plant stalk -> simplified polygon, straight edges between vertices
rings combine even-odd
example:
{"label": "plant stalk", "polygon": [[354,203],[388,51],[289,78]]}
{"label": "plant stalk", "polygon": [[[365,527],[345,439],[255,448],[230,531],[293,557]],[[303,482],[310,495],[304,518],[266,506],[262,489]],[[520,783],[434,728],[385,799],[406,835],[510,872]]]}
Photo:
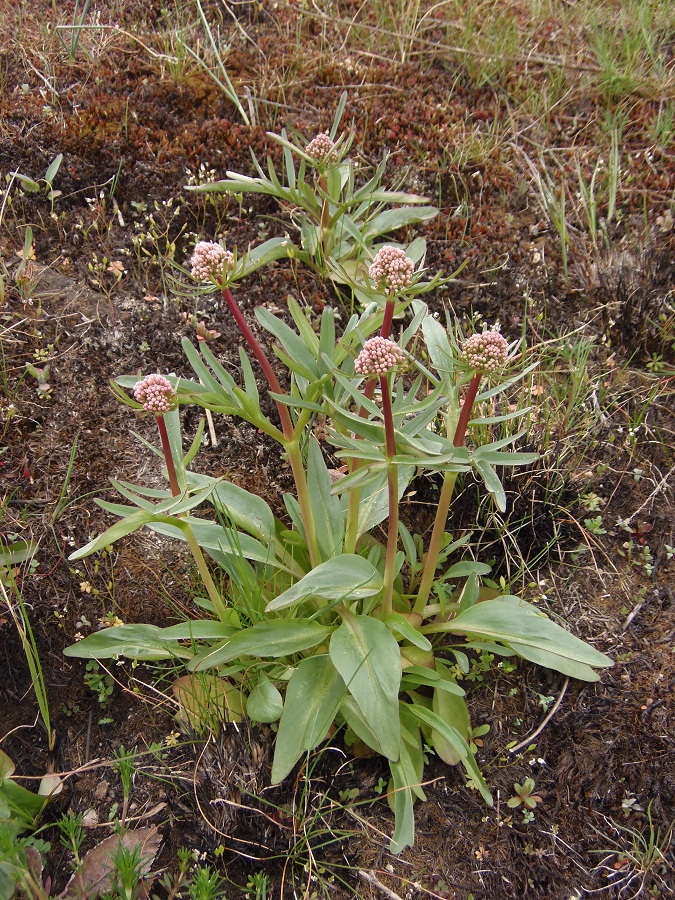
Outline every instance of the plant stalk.
{"label": "plant stalk", "polygon": [[288,458],[294,477],[298,502],[300,507],[311,564],[312,568],[318,566],[322,561],[310,499],[304,464],[298,442],[294,440],[286,446]]}
{"label": "plant stalk", "polygon": [[[361,489],[357,487],[349,493],[347,520],[347,527],[345,537],[345,552],[354,554],[358,535],[358,515]],[[395,302],[394,298],[389,298],[386,302],[383,321],[380,332],[381,337],[388,338],[391,332]],[[367,399],[372,400],[378,379],[372,378],[365,384],[364,393]],[[361,464],[359,460],[353,459],[350,466],[350,472],[356,471]],[[358,414],[364,418],[367,414],[365,408],[361,406]]]}
{"label": "plant stalk", "polygon": [[[315,525],[312,514],[303,460],[288,408],[276,400],[277,409],[286,441],[285,447],[294,477],[298,500],[301,510],[311,563],[313,567],[318,566],[321,560]],[[265,353],[249,326],[229,288],[224,288],[222,293],[227,305],[248,345],[261,367],[271,389],[275,393],[283,393],[277,378]]]}
{"label": "plant stalk", "polygon": [[395,563],[398,544],[398,466],[392,462],[396,452],[395,438],[389,381],[386,376],[381,376],[380,382],[383,406],[383,414],[385,429],[385,451],[388,462],[387,476],[388,484],[388,532],[384,574],[382,608],[384,619],[391,614],[393,605],[393,585],[395,574]]}
{"label": "plant stalk", "polygon": [[[261,367],[272,392],[281,394],[283,392],[269,361],[263,349],[245,319],[232,293],[229,288],[224,288],[222,294],[240,330],[253,354]],[[284,435],[288,441],[293,441],[293,427],[288,407],[275,400]]]}
{"label": "plant stalk", "polygon": [[178,481],[167,431],[163,415],[158,415],[156,419],[160,435],[161,443],[167,469],[171,490],[173,496],[178,496],[181,492]]}
{"label": "plant stalk", "polygon": [[185,522],[182,527],[187,542],[207,591],[211,601],[221,622],[225,622],[227,611],[219,592],[213,580],[201,549],[189,524]]}
{"label": "plant stalk", "polygon": [[[443,536],[457,476],[457,472],[447,472],[444,477],[431,537],[425,560],[423,573],[417,598],[414,607],[414,612],[422,614],[428,599],[434,579]],[[469,421],[482,376],[481,372],[476,372],[473,376],[466,394],[454,434],[453,444],[457,449],[463,446]]]}

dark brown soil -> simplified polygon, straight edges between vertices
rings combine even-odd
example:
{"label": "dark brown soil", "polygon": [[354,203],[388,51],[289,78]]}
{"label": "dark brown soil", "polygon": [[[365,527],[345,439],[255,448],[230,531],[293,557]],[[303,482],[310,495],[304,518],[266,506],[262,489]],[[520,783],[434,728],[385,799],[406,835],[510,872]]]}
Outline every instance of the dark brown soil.
{"label": "dark brown soil", "polygon": [[[15,573],[35,633],[57,742],[50,753],[17,629],[0,600],[0,742],[22,776],[39,777],[49,768],[71,774],[43,820],[46,827],[65,811],[97,813],[84,849],[106,836],[111,807],[122,802],[121,782],[110,760],[120,745],[140,752],[129,815],[159,827],[163,841],[156,868],[175,873],[178,848],[195,849],[230,882],[227,897],[243,896],[249,875],[269,875],[269,897],[431,897],[486,900],[667,897],[675,894],[675,860],[670,840],[675,804],[674,686],[675,582],[673,351],[674,231],[656,223],[672,199],[675,180],[673,145],[646,158],[647,126],[659,101],[634,96],[621,150],[628,170],[619,195],[621,214],[609,227],[610,250],[599,250],[579,231],[573,235],[569,276],[564,278],[558,237],[535,202],[523,156],[536,140],[559,148],[563,166],[573,173],[573,152],[601,142],[602,99],[572,90],[545,124],[531,121],[506,92],[477,84],[461,65],[420,55],[403,64],[366,52],[348,63],[323,42],[321,24],[288,3],[234,3],[237,26],[216,2],[204,4],[209,16],[220,16],[234,47],[227,68],[237,88],[250,83],[259,124],[244,127],[231,103],[196,65],[169,66],[163,3],[128,0],[95,3],[101,21],[125,30],[84,33],[73,62],[54,36],[53,25],[70,21],[73,4],[9,2],[0,27],[0,170],[40,178],[58,152],[64,154],[53,209],[45,194],[13,194],[0,227],[0,259],[5,267],[0,488],[3,538],[39,541],[35,564]],[[513,672],[491,664],[467,686],[474,725],[491,724],[477,755],[498,803],[488,810],[461,776],[430,757],[428,802],[417,806],[417,845],[396,859],[387,850],[393,817],[376,790],[386,768],[376,760],[351,760],[339,743],[279,788],[269,789],[272,731],[229,726],[215,738],[174,745],[171,707],[161,701],[162,671],[151,667],[112,666],[115,689],[104,706],[84,681],[85,664],[62,656],[78,629],[108,616],[163,625],[194,609],[191,567],[175,544],[141,532],[116,544],[112,555],[71,563],[67,556],[110,523],[93,498],[113,495],[108,478],[156,482],[160,472],[129,430],[153,439],[152,428],[116,402],[107,385],[114,376],[149,370],[191,375],[179,341],[194,334],[193,305],[167,290],[173,274],[165,259],[175,242],[175,262],[184,265],[195,235],[241,247],[290,229],[288,215],[266,199],[207,203],[184,190],[188,170],[251,171],[250,152],[278,154],[265,132],[288,124],[310,134],[326,129],[344,87],[350,92],[344,119],[356,132],[355,152],[371,165],[391,150],[391,177],[437,201],[441,214],[425,228],[428,268],[449,270],[469,259],[457,283],[430,296],[431,309],[499,321],[504,332],[540,346],[557,335],[580,330],[596,342],[587,366],[603,411],[587,435],[584,416],[558,417],[551,435],[534,422],[530,445],[547,452],[532,470],[507,481],[511,543],[468,482],[449,525],[458,532],[478,521],[477,552],[503,577],[617,662],[595,685],[577,683],[521,662]],[[219,446],[202,448],[197,466],[262,494],[280,516],[292,479],[273,444],[249,426],[216,415]],[[282,311],[289,293],[315,313],[338,297],[310,271],[280,263],[242,284],[237,295],[252,324],[255,305]],[[238,372],[238,333],[216,301],[204,301],[196,315],[218,334],[209,345],[234,375]],[[420,532],[432,522],[437,484],[419,478],[401,514]],[[71,872],[55,829],[45,828],[52,845],[44,875],[61,892]],[[530,823],[505,803],[528,775],[542,798]],[[26,222],[33,226],[35,260],[23,294],[14,280]],[[455,154],[474,132],[484,138],[495,121],[504,140],[484,141],[474,155]],[[51,366],[47,396],[25,372],[25,363]],[[562,703],[540,736],[526,742],[562,691]],[[608,533],[589,534],[582,521],[599,515]],[[579,499],[593,492],[600,498],[599,510],[587,512]],[[556,371],[539,375],[543,404]],[[651,822],[662,854],[648,855]],[[195,433],[197,414],[186,411],[186,432]],[[35,34],[43,34],[42,56],[35,55]],[[137,252],[135,237],[154,234]]]}

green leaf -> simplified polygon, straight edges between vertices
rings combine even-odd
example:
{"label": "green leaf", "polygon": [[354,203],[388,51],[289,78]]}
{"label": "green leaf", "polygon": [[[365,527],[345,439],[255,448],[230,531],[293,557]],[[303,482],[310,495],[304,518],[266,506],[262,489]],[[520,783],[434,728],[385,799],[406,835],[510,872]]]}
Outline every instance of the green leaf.
{"label": "green leaf", "polygon": [[400,726],[398,710],[398,695],[401,679],[401,662],[398,644],[386,625],[379,620],[365,616],[346,615],[341,626],[333,633],[329,647],[330,657],[355,700],[369,725],[377,735],[384,756],[392,760],[397,760],[400,748]]}
{"label": "green leaf", "polygon": [[460,697],[464,696],[465,692],[453,679],[445,678],[433,669],[417,666],[412,666],[404,670],[401,688],[404,691],[410,687],[422,685],[432,687],[440,691],[453,694]]}
{"label": "green leaf", "polygon": [[345,694],[345,684],[326,654],[305,658],[300,662],[287,687],[284,708],[278,728],[271,778],[272,784],[278,784],[287,776],[304,752],[309,752],[325,738]]}
{"label": "green leaf", "polygon": [[246,702],[246,711],[249,718],[257,722],[268,723],[276,722],[282,714],[284,704],[280,692],[263,671],[259,677],[258,682],[249,695]]}
{"label": "green leaf", "polygon": [[153,519],[154,513],[143,510],[133,512],[109,528],[101,535],[70,555],[68,559],[73,560],[80,559],[108,546],[121,538],[138,530]]}
{"label": "green leaf", "polygon": [[44,179],[47,184],[51,187],[52,184],[58,172],[63,159],[63,154],[59,153],[53,160],[47,170]]}
{"label": "green leaf", "polygon": [[414,627],[406,617],[399,613],[391,613],[384,621],[391,631],[399,635],[409,641],[409,642],[423,650],[432,650],[432,643]]}
{"label": "green leaf", "polygon": [[[508,596],[482,602],[461,613],[453,620],[447,623],[448,631],[474,636],[491,638],[501,642],[520,655],[536,653],[539,658],[535,661],[562,672],[563,660],[594,668],[613,666],[612,660],[589,645],[571,634],[539,612],[536,608],[514,596]],[[575,676],[587,681],[589,672],[582,668]]]}
{"label": "green leaf", "polygon": [[201,671],[225,663],[242,656],[265,657],[282,657],[310,649],[327,640],[333,631],[333,627],[322,625],[312,620],[302,619],[261,621],[247,629],[238,632],[217,647],[208,649],[199,654],[189,663],[188,668],[194,671]]}
{"label": "green leaf", "polygon": [[317,538],[323,559],[328,560],[341,552],[345,529],[345,516],[339,498],[331,495],[332,482],[317,440],[312,435],[309,440],[307,470],[307,477],[310,505],[316,529]]}
{"label": "green leaf", "polygon": [[275,532],[275,520],[272,511],[268,505],[261,497],[246,490],[233,483],[219,479],[213,479],[209,476],[189,472],[188,479],[190,486],[197,486],[213,481],[217,482],[211,501],[216,509],[225,516],[237,527],[246,531],[263,542],[267,544]]}
{"label": "green leaf", "polygon": [[491,566],[483,563],[476,562],[469,560],[462,560],[449,568],[444,574],[445,579],[453,579],[465,577],[473,574],[480,575],[489,574],[491,570]]}
{"label": "green leaf", "polygon": [[488,491],[493,494],[496,505],[500,512],[505,512],[506,508],[506,496],[500,479],[492,467],[483,459],[472,459],[474,466],[480,474]]}
{"label": "green leaf", "polygon": [[276,337],[280,342],[290,358],[302,368],[304,376],[312,380],[321,378],[321,374],[318,369],[316,359],[307,347],[301,337],[287,325],[267,310],[258,306],[255,311],[256,317],[264,328]]}
{"label": "green leaf", "polygon": [[455,727],[447,723],[437,714],[418,704],[411,704],[409,707],[412,713],[422,722],[429,725],[439,733],[457,753],[464,767],[486,802],[491,806],[493,801],[486,784],[466,741]]}
{"label": "green leaf", "polygon": [[413,806],[414,802],[412,790],[407,782],[405,766],[399,761],[390,761],[390,769],[392,774],[393,792],[393,802],[395,818],[395,826],[390,845],[390,852],[396,855],[400,853],[407,847],[413,846],[415,834],[414,811]]}
{"label": "green leaf", "polygon": [[384,211],[371,218],[363,232],[366,240],[385,234],[407,225],[422,222],[435,217],[439,212],[438,208],[431,206],[423,206],[419,207],[402,207]]}
{"label": "green leaf", "polygon": [[382,586],[382,578],[372,564],[363,558],[353,554],[343,554],[321,564],[311,571],[290,588],[271,601],[267,607],[267,611],[277,610],[290,606],[310,597],[331,601],[336,600],[361,599],[378,593]]}
{"label": "green leaf", "polygon": [[[468,741],[470,730],[470,719],[468,709],[465,700],[460,696],[440,690],[435,690],[433,696],[432,711],[437,715],[449,726],[455,729],[464,740]],[[440,758],[449,765],[456,765],[462,758],[455,746],[441,733],[436,728],[432,728],[430,737],[432,745]]]}
{"label": "green leaf", "polygon": [[23,190],[29,193],[34,193],[39,192],[40,188],[39,184],[29,177],[16,172],[14,176],[21,184]]}
{"label": "green leaf", "polygon": [[66,648],[63,653],[68,657],[91,659],[102,659],[120,656],[140,660],[152,660],[169,659],[175,657],[190,659],[194,654],[190,649],[179,646],[175,638],[166,640],[162,629],[157,626],[146,624],[128,624],[103,629]]}

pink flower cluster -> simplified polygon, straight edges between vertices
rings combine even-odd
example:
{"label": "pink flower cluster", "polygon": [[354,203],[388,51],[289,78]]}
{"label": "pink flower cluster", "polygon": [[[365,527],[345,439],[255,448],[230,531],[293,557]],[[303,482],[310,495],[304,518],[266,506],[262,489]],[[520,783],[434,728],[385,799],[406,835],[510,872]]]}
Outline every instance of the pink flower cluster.
{"label": "pink flower cluster", "polygon": [[470,367],[475,371],[480,371],[492,374],[504,368],[508,357],[508,344],[504,337],[497,331],[485,331],[485,332],[473,335],[464,342],[462,349],[462,355]]}
{"label": "pink flower cluster", "polygon": [[145,410],[159,416],[169,411],[175,407],[175,390],[167,378],[158,374],[154,373],[146,376],[135,385],[134,392],[134,397],[138,402],[142,403]]}
{"label": "pink flower cluster", "polygon": [[317,163],[321,163],[325,162],[332,152],[335,146],[333,141],[330,137],[328,133],[320,133],[306,145],[305,152],[314,159]]}
{"label": "pink flower cluster", "polygon": [[226,250],[218,243],[206,241],[201,241],[196,244],[191,260],[192,267],[191,274],[194,279],[201,282],[209,282],[213,281],[222,282],[224,269],[231,269],[234,264],[234,258],[232,253]]}
{"label": "pink flower cluster", "polygon": [[384,288],[387,294],[397,293],[410,285],[414,272],[414,264],[401,249],[390,246],[384,246],[375,256],[369,270],[370,277],[377,285]]}
{"label": "pink flower cluster", "polygon": [[404,354],[396,343],[381,336],[377,336],[366,341],[355,361],[355,369],[356,373],[363,376],[376,377],[384,375],[390,370],[403,362]]}

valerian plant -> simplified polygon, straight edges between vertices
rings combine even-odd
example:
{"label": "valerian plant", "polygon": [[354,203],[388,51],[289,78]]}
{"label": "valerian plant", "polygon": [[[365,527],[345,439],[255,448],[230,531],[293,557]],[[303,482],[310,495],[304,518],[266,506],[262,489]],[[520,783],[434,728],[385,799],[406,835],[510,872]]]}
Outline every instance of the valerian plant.
{"label": "valerian plant", "polygon": [[[216,243],[199,242],[191,259],[194,278],[219,290],[248,347],[240,348],[241,384],[226,371],[206,343],[183,345],[196,378],[157,375],[118,378],[115,388],[121,400],[157,418],[169,490],[113,482],[129,505],[97,501],[121,520],[72,556],[78,560],[143,527],[187,542],[201,574],[207,596],[197,601],[208,615],[166,627],[130,623],[91,634],[65,651],[72,657],[183,661],[186,671],[174,690],[182,724],[195,727],[200,708],[223,719],[278,723],[271,781],[281,783],[298,763],[339,728],[347,742],[386,757],[391,774],[388,796],[396,817],[391,849],[397,853],[414,842],[414,801],[423,799],[424,744],[450,765],[461,764],[487,804],[493,801],[470,746],[474,730],[457,672],[469,672],[468,650],[521,657],[583,680],[594,681],[611,660],[571,634],[519,597],[487,591],[480,582],[490,566],[468,559],[448,563],[467,538],[452,541],[445,526],[458,474],[474,471],[503,511],[507,500],[497,470],[533,462],[535,455],[512,449],[523,432],[479,446],[465,445],[470,430],[522,416],[527,409],[487,418],[474,417],[476,405],[497,396],[529,371],[509,372],[512,348],[498,331],[486,331],[463,340],[429,314],[426,304],[413,297],[414,263],[400,247],[384,247],[376,254],[367,276],[385,303],[372,302],[337,335],[334,310],[325,307],[316,332],[295,300],[287,300],[295,329],[262,307],[254,311],[259,324],[276,339],[274,367],[242,313],[232,289],[274,247],[238,258]],[[286,518],[278,518],[263,499],[226,480],[191,471],[190,465],[201,442],[201,427],[184,454],[179,407],[188,404],[244,420],[279,444],[295,479],[295,493],[284,495]],[[439,474],[442,483],[435,523],[426,549],[399,518],[399,501],[415,474]],[[340,474],[329,471],[314,430],[317,423],[343,464]],[[277,410],[273,417],[263,414],[256,365]],[[392,339],[393,316],[411,313],[397,340]],[[409,350],[420,338],[426,349],[424,366]],[[216,516],[197,513],[207,503]],[[276,369],[286,369],[283,388]],[[386,538],[377,528],[386,521]]]}
{"label": "valerian plant", "polygon": [[[275,198],[288,213],[300,239],[299,247],[289,237],[284,244],[285,255],[311,266],[322,276],[342,285],[348,285],[361,303],[367,303],[372,292],[372,285],[367,276],[368,266],[381,247],[383,236],[404,227],[434,218],[439,212],[426,197],[396,189],[384,189],[383,183],[388,157],[386,151],[380,163],[363,180],[357,164],[348,154],[354,139],[353,132],[338,133],[348,94],[343,93],[330,131],[318,134],[309,141],[299,133],[268,133],[268,137],[283,148],[281,172],[277,172],[272,159],[268,157],[266,171],[253,153],[253,162],[257,175],[251,176],[228,171],[226,179],[187,188],[198,192],[234,194],[259,193]],[[419,237],[404,249],[411,260],[419,264],[426,252],[426,241]],[[439,275],[430,282],[416,284],[416,294],[433,289],[441,280]]]}

